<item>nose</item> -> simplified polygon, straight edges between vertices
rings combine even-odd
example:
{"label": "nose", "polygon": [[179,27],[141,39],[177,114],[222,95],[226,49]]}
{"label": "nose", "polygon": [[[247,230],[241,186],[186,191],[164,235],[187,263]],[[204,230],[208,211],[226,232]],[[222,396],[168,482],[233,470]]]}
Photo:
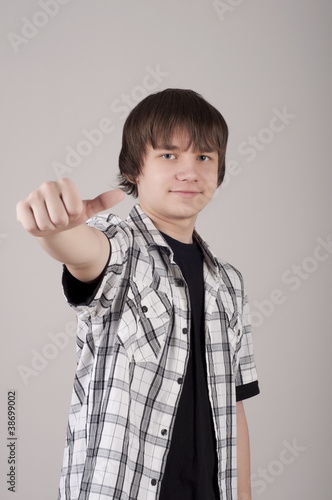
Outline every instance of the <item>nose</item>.
{"label": "nose", "polygon": [[176,174],[176,178],[180,181],[195,182],[198,180],[197,170],[197,166],[195,164],[195,160],[192,158],[188,157],[186,158],[182,158],[181,162],[179,162],[178,167]]}

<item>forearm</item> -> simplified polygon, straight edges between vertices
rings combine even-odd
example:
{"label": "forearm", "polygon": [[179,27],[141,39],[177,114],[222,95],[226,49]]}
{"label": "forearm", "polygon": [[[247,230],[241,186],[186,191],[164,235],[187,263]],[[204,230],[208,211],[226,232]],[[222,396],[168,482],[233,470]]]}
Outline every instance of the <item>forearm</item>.
{"label": "forearm", "polygon": [[53,258],[65,264],[70,272],[78,279],[82,281],[89,281],[94,279],[101,273],[105,266],[109,257],[110,248],[108,240],[102,232],[83,224],[71,229],[44,237],[37,238],[44,250]]}
{"label": "forearm", "polygon": [[250,469],[250,454],[249,435],[247,423],[244,408],[242,402],[238,402],[236,406],[237,410],[237,456],[238,478],[238,500],[251,500],[251,492]]}

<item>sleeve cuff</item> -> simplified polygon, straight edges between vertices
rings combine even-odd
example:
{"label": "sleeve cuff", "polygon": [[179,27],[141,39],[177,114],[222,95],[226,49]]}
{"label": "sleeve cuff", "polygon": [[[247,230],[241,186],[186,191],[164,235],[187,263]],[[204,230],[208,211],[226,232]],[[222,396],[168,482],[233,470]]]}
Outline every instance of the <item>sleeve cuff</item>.
{"label": "sleeve cuff", "polygon": [[236,402],[241,401],[247,399],[248,399],[259,394],[261,392],[260,391],[257,379],[256,381],[247,384],[241,385],[236,387]]}
{"label": "sleeve cuff", "polygon": [[100,275],[92,281],[87,283],[81,281],[77,279],[70,273],[64,264],[63,269],[62,282],[64,293],[69,303],[75,306],[84,305],[89,305],[93,299],[97,292],[99,288],[103,278],[105,272],[105,268]]}

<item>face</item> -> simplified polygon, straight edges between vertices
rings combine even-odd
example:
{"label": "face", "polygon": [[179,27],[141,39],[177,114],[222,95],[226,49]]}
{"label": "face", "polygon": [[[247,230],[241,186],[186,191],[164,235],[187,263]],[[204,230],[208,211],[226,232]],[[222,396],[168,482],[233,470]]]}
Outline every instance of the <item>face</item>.
{"label": "face", "polygon": [[217,187],[218,171],[218,152],[194,151],[192,147],[185,150],[188,142],[185,137],[174,135],[170,145],[160,145],[156,150],[148,145],[145,161],[142,172],[136,180],[137,184],[140,205],[143,210],[153,221],[160,220],[170,223],[177,224],[181,221],[194,225],[197,215],[211,199]]}

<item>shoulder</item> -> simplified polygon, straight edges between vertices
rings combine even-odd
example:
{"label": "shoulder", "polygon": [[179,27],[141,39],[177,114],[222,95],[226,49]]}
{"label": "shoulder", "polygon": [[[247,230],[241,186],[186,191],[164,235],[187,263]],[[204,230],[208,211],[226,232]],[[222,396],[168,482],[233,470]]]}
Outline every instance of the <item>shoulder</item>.
{"label": "shoulder", "polygon": [[127,242],[129,244],[133,239],[133,232],[128,224],[115,214],[98,214],[86,222],[91,227],[93,227],[105,233],[108,238],[113,240],[114,239],[123,240],[123,242]]}
{"label": "shoulder", "polygon": [[91,227],[104,231],[106,231],[113,228],[116,229],[121,228],[121,225],[126,224],[117,215],[113,214],[98,214],[87,221],[87,224]]}
{"label": "shoulder", "polygon": [[232,281],[242,286],[243,284],[243,276],[239,269],[229,262],[219,258],[217,258],[218,266],[220,271],[227,273],[227,274]]}
{"label": "shoulder", "polygon": [[236,296],[240,299],[244,300],[245,296],[245,289],[243,276],[239,269],[230,263],[222,259],[217,258],[218,268],[223,280],[228,288],[232,288]]}
{"label": "shoulder", "polygon": [[119,258],[126,261],[130,254],[134,254],[137,260],[138,256],[142,256],[148,253],[148,244],[144,236],[144,232],[134,224],[131,223],[130,218],[124,221],[116,215],[112,214],[99,214],[88,220],[87,223],[90,227],[93,227],[103,232],[109,240],[112,250],[113,255],[117,254]]}
{"label": "shoulder", "polygon": [[233,265],[227,261],[219,257],[213,252],[208,244],[200,235],[196,230],[195,232],[195,237],[205,252],[208,259],[212,264],[212,265],[218,269],[221,279],[225,284],[231,293],[235,291],[239,294],[244,295],[244,286],[242,273]]}

